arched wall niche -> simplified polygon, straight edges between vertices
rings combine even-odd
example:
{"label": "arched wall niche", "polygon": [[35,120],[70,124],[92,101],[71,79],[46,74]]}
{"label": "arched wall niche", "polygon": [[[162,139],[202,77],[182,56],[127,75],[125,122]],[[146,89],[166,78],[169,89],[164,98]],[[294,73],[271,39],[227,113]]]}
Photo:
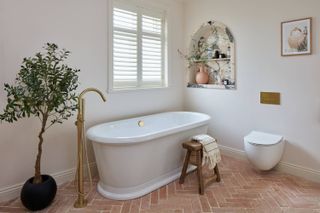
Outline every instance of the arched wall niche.
{"label": "arched wall niche", "polygon": [[[235,42],[234,37],[229,29],[225,24],[211,20],[201,25],[199,29],[193,34],[188,51],[189,58],[192,57],[192,61],[188,78],[188,87],[198,88],[229,89],[236,89],[235,58]],[[208,83],[200,83],[196,81],[199,70],[199,66],[204,65],[209,77]]]}

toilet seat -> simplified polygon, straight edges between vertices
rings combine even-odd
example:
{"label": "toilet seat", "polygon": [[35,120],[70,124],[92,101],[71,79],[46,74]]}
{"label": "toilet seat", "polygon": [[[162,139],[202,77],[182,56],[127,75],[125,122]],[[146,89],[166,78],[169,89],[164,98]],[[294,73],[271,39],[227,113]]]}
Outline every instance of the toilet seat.
{"label": "toilet seat", "polygon": [[244,137],[244,140],[249,143],[253,145],[260,146],[269,146],[274,145],[282,141],[283,139],[283,137],[278,135],[271,134],[257,131],[252,131],[251,133]]}

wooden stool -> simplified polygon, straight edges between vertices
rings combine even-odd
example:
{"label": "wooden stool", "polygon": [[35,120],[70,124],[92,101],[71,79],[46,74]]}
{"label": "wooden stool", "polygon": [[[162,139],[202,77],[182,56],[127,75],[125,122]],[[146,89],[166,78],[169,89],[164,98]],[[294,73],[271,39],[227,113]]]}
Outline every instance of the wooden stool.
{"label": "wooden stool", "polygon": [[[204,180],[202,172],[202,161],[203,155],[202,148],[203,148],[201,143],[193,141],[187,141],[189,142],[185,142],[182,144],[183,148],[187,149],[187,153],[185,159],[181,175],[179,181],[180,184],[183,184],[186,176],[187,175],[187,171],[188,165],[189,163],[196,166],[197,168],[197,174],[199,185],[199,192],[202,196],[204,193],[204,187],[210,183],[211,183],[215,178],[217,182],[220,182],[220,175],[218,167],[218,165],[216,165],[214,169],[215,175],[211,177],[207,180]],[[191,159],[191,154],[195,154],[195,159]]]}

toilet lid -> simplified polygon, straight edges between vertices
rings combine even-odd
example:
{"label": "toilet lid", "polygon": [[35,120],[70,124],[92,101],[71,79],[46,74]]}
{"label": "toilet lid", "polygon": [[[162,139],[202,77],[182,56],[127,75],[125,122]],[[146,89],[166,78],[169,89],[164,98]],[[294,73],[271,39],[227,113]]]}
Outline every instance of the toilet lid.
{"label": "toilet lid", "polygon": [[252,131],[251,133],[244,137],[244,140],[249,143],[259,145],[271,145],[276,144],[283,140],[283,137],[279,135],[277,135],[261,132],[256,131]]}

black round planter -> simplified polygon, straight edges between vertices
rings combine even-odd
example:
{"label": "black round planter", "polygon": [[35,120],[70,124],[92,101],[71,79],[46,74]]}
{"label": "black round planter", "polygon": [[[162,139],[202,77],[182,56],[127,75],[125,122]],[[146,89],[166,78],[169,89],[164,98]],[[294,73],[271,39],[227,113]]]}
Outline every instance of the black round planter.
{"label": "black round planter", "polygon": [[57,187],[55,180],[50,176],[48,175],[42,175],[42,178],[43,182],[38,184],[33,184],[32,182],[34,178],[33,177],[26,181],[21,191],[21,200],[24,206],[30,210],[35,211],[43,209],[50,205],[56,195]]}

